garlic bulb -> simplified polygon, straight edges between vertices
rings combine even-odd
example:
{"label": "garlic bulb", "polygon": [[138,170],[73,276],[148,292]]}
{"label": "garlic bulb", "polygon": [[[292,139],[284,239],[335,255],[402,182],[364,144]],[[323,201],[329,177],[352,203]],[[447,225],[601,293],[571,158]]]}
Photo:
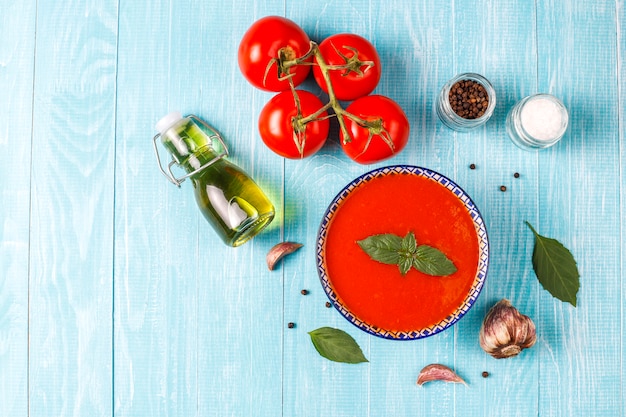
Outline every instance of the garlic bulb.
{"label": "garlic bulb", "polygon": [[481,348],[490,355],[497,359],[515,356],[520,353],[523,349],[533,346],[536,341],[536,332],[534,323],[528,316],[521,314],[507,299],[503,299],[492,307],[486,316],[480,329],[479,340]]}

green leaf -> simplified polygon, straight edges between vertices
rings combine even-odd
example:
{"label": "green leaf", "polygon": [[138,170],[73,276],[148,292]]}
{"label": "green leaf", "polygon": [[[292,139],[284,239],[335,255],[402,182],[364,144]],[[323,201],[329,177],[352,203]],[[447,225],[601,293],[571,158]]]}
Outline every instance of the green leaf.
{"label": "green leaf", "polygon": [[416,255],[413,259],[413,266],[419,271],[426,274],[434,276],[445,276],[450,275],[457,271],[457,268],[451,260],[447,258],[445,254],[436,248],[426,245],[417,246]]}
{"label": "green leaf", "polygon": [[417,247],[417,243],[414,235],[412,232],[408,232],[402,240],[401,244],[400,253],[400,258],[398,264],[399,269],[402,276],[406,275],[413,265],[413,257],[415,253]]}
{"label": "green leaf", "polygon": [[368,362],[356,341],[348,334],[342,330],[329,327],[322,327],[309,332],[313,345],[320,355],[332,361],[355,364],[357,363]]}
{"label": "green leaf", "polygon": [[579,277],[580,277],[576,262],[570,251],[557,240],[539,235],[530,223],[526,222],[535,237],[535,243],[532,258],[533,268],[538,279],[542,286],[556,298],[562,301],[567,302],[576,307],[577,299],[577,295],[580,285]]}
{"label": "green leaf", "polygon": [[401,256],[399,261],[398,264],[399,269],[402,276],[406,275],[412,266],[413,265],[412,258],[410,257],[405,256]]}
{"label": "green leaf", "polygon": [[408,232],[404,238],[398,236],[393,234],[383,234],[373,235],[357,242],[362,249],[374,260],[386,264],[397,264],[402,276],[406,275],[412,267],[423,273],[434,276],[445,276],[454,273],[457,269],[451,260],[447,258],[445,254],[436,248],[426,245],[418,245],[413,232]]}
{"label": "green leaf", "polygon": [[372,259],[385,264],[399,264],[400,258],[400,250],[402,246],[402,238],[396,235],[390,234],[380,234],[376,235],[373,235],[363,240],[357,241],[357,243]]}
{"label": "green leaf", "polygon": [[415,253],[417,247],[417,243],[414,234],[410,231],[402,240],[401,249],[403,252],[412,253],[410,254]]}

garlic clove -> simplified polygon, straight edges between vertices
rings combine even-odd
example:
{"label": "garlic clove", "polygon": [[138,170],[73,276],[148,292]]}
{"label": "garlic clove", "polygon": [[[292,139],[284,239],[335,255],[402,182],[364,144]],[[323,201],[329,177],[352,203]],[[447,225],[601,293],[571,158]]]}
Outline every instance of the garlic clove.
{"label": "garlic clove", "polygon": [[479,334],[479,342],[482,349],[493,357],[498,359],[512,357],[517,355],[524,349],[532,347],[536,341],[536,331],[534,323],[530,317],[522,314],[506,299],[502,299],[491,308],[483,321]]}
{"label": "garlic clove", "polygon": [[460,377],[450,368],[444,365],[440,364],[430,364],[425,367],[421,370],[417,380],[417,385],[421,386],[425,383],[439,380],[447,382],[458,383],[466,384],[464,380]]}
{"label": "garlic clove", "polygon": [[266,260],[269,271],[273,270],[277,262],[279,261],[285,256],[294,252],[298,249],[303,246],[302,244],[293,242],[281,242],[272,247],[266,256]]}

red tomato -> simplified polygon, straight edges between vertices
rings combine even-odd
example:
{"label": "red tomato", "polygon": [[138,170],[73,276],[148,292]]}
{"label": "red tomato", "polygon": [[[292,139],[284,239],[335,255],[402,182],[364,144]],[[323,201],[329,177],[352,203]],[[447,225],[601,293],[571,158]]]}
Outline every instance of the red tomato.
{"label": "red tomato", "polygon": [[307,91],[296,90],[300,104],[300,114],[292,91],[284,91],[274,96],[264,107],[259,116],[259,132],[263,141],[272,151],[286,158],[294,159],[308,157],[321,149],[327,138],[329,130],[329,122],[326,111],[322,112],[314,120],[299,128],[298,121],[315,113],[323,107],[323,103],[313,94]]}
{"label": "red tomato", "polygon": [[284,77],[291,75],[295,86],[299,85],[307,76],[310,70],[310,65],[297,65],[286,69],[284,74],[279,68],[280,58],[287,61],[302,57],[310,50],[310,40],[308,36],[297,24],[290,20],[279,16],[267,16],[256,21],[245,33],[240,43],[238,51],[238,59],[239,67],[243,75],[253,86],[266,91],[283,91],[290,88],[289,83]]}
{"label": "red tomato", "polygon": [[[330,70],[329,73],[331,82],[336,98],[340,100],[352,100],[369,94],[376,88],[381,76],[381,65],[379,56],[375,48],[367,39],[355,34],[342,33],[330,36],[318,45],[326,64],[334,66],[348,66],[347,68]],[[313,69],[314,78],[322,90],[328,92],[327,84],[319,66],[315,65]]]}
{"label": "red tomato", "polygon": [[376,95],[372,95],[358,98],[346,108],[347,112],[369,123],[369,128],[364,126],[344,115],[347,131],[351,138],[346,138],[340,130],[341,146],[347,155],[356,162],[363,164],[370,164],[390,158],[402,150],[407,145],[410,129],[408,119],[401,107],[394,101],[384,96]]}

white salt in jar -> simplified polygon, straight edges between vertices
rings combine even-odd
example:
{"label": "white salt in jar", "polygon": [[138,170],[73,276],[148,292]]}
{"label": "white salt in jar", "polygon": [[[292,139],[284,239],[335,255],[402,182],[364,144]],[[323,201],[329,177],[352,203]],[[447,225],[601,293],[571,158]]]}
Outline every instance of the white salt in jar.
{"label": "white salt in jar", "polygon": [[525,150],[541,149],[549,147],[557,143],[563,136],[567,130],[569,118],[567,109],[559,99],[549,94],[536,94],[523,99],[512,108],[507,116],[506,127],[507,132],[514,144]]}

